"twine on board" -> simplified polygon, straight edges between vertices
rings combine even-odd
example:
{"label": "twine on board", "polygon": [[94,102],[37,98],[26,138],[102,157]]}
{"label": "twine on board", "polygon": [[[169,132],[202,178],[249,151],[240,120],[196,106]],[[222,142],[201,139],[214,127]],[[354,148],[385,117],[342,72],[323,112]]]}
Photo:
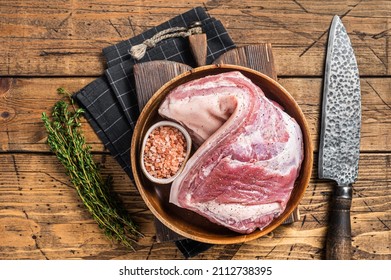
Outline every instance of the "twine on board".
{"label": "twine on board", "polygon": [[202,34],[202,22],[194,22],[188,27],[174,27],[163,30],[157,33],[152,37],[146,40],[142,43],[131,47],[129,51],[130,55],[135,59],[138,60],[144,57],[147,49],[155,47],[157,43],[161,42],[163,40],[171,38],[182,37],[184,38],[196,34]]}

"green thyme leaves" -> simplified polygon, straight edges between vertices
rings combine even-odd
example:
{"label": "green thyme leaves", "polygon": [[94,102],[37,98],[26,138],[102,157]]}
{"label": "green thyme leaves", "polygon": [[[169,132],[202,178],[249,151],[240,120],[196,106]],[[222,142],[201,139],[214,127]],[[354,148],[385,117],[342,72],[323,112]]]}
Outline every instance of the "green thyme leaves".
{"label": "green thyme leaves", "polygon": [[66,95],[64,99],[57,102],[53,107],[50,118],[44,111],[42,117],[48,136],[47,143],[58,159],[66,169],[66,173],[69,177],[79,196],[92,216],[107,236],[114,240],[116,240],[125,246],[132,248],[137,239],[142,236],[134,222],[130,218],[127,212],[122,207],[111,191],[111,179],[103,179],[98,166],[94,161],[91,152],[91,147],[87,144],[81,129],[80,119],[84,112],[82,109],[76,107],[70,94],[61,87],[57,92]]}

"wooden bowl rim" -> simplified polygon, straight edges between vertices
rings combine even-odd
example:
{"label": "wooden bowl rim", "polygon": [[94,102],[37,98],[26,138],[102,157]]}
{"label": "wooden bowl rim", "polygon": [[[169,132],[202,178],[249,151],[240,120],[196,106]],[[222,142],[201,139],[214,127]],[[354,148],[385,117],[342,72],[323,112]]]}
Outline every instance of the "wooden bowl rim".
{"label": "wooden bowl rim", "polygon": [[201,242],[213,244],[233,244],[251,241],[269,233],[282,224],[289,216],[293,211],[283,212],[273,223],[262,230],[257,230],[249,234],[227,237],[223,236],[217,239],[208,238],[196,235],[190,232],[184,231],[176,227],[163,216],[160,212],[155,209],[149,200],[148,196],[145,192],[141,181],[136,171],[138,163],[136,153],[138,141],[142,141],[141,128],[139,129],[143,124],[141,122],[149,113],[147,109],[173,84],[191,75],[197,73],[214,69],[221,69],[234,71],[247,72],[260,77],[279,89],[289,100],[295,106],[294,110],[299,114],[302,123],[300,126],[303,132],[304,150],[304,159],[301,167],[306,169],[299,172],[302,174],[302,186],[299,188],[302,189],[293,204],[291,209],[295,209],[298,206],[304,195],[309,183],[311,175],[313,162],[313,150],[310,131],[307,121],[300,107],[287,90],[275,80],[264,74],[255,70],[242,66],[227,64],[212,64],[191,69],[177,76],[170,80],[157,90],[145,105],[139,116],[135,126],[131,142],[131,166],[136,186],[141,196],[148,208],[158,220],[170,229],[184,237],[192,239]]}

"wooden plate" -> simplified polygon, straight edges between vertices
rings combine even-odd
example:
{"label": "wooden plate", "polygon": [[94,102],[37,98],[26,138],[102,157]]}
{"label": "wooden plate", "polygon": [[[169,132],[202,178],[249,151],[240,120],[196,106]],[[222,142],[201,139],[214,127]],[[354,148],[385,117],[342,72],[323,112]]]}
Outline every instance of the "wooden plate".
{"label": "wooden plate", "polygon": [[[131,146],[131,159],[132,169],[136,185],[143,199],[150,210],[162,223],[172,230],[185,237],[202,242],[216,244],[230,244],[239,243],[256,239],[270,232],[286,220],[298,205],[305,192],[310,179],[313,161],[313,153],[309,129],[304,115],[298,105],[289,93],[278,83],[264,74],[251,69],[235,65],[211,65],[195,68],[176,77],[164,85],[156,92],[145,106],[139,117],[133,134]],[[240,234],[218,225],[193,212],[169,203],[170,185],[158,185],[151,182],[144,176],[139,164],[142,139],[150,126],[161,119],[157,112],[162,101],[171,90],[183,83],[209,75],[213,75],[234,70],[239,71],[254,82],[265,92],[266,96],[282,105],[290,116],[296,119],[302,129],[304,142],[304,157],[300,174],[297,179],[289,201],[284,212],[270,224],[262,230],[257,230],[250,234]]]}

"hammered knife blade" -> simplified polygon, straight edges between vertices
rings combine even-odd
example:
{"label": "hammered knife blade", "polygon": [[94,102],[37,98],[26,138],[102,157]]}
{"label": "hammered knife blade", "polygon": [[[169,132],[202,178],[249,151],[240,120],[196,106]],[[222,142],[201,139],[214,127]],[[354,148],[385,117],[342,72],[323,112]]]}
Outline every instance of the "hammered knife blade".
{"label": "hammered knife blade", "polygon": [[324,78],[321,125],[320,135],[318,172],[319,178],[334,180],[337,184],[334,190],[332,197],[326,246],[326,259],[351,259],[352,255],[351,246],[351,232],[350,211],[352,200],[352,184],[357,180],[358,172],[361,120],[361,94],[359,73],[357,63],[351,43],[345,28],[338,16],[334,16],[329,32]]}

